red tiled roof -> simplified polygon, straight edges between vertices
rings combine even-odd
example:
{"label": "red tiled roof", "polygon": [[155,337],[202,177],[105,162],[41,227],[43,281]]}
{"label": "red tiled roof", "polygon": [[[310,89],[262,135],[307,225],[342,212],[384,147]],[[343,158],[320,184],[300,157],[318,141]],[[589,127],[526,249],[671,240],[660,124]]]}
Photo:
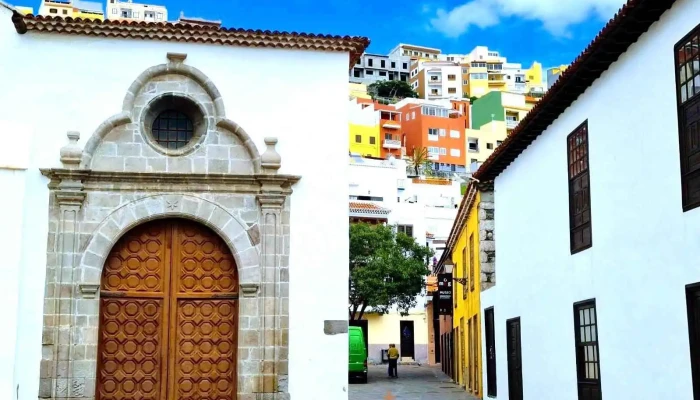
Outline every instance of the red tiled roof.
{"label": "red tiled roof", "polygon": [[15,11],[12,18],[16,31],[21,34],[31,31],[77,35],[154,40],[205,43],[249,47],[260,47],[327,51],[346,52],[350,53],[350,69],[355,64],[370,43],[370,39],[363,37],[320,35],[303,33],[238,29],[187,23],[159,22],[145,22],[72,18],[28,15],[24,16]]}
{"label": "red tiled roof", "polygon": [[675,0],[628,0],[627,2],[561,76],[507,138],[482,165],[473,177],[482,181],[490,181],[494,179],[510,165],[528,146],[608,69],[655,21],[674,4]]}
{"label": "red tiled roof", "polygon": [[389,214],[390,210],[378,206],[374,204],[369,203],[353,202],[349,202],[349,208],[350,212],[360,213],[379,214]]}

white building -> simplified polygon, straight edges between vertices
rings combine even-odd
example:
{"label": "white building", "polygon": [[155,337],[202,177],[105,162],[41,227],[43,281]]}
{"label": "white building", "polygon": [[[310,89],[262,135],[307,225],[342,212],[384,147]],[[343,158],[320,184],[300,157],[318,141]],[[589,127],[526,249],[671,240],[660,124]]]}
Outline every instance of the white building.
{"label": "white building", "polygon": [[[0,398],[24,400],[106,398],[174,398],[171,387],[185,397],[200,397],[188,377],[194,374],[209,396],[218,398],[347,399],[347,253],[347,136],[327,133],[347,131],[347,70],[367,47],[368,39],[218,29],[165,23],[124,25],[116,21],[74,21],[22,16],[0,2],[0,55],[0,75],[6,78],[0,96],[0,130],[7,141],[0,151],[0,183],[4,192],[0,209],[3,290],[0,294],[2,328],[0,352]],[[51,74],[46,74],[46,59],[51,58]],[[324,101],[309,109],[321,95]]]}
{"label": "white building", "polygon": [[700,219],[697,151],[700,120],[700,0],[631,0],[573,63],[503,145],[474,176],[482,182],[494,180],[495,210],[496,286],[482,293],[483,324],[482,337],[484,394],[500,399],[639,399],[700,399]]}
{"label": "white building", "polygon": [[413,89],[418,92],[420,97],[426,99],[432,99],[451,98],[458,99],[463,97],[462,88],[462,68],[458,62],[444,61],[425,61],[419,60],[414,62],[410,77],[410,83]]}
{"label": "white building", "polygon": [[[454,220],[461,197],[459,181],[432,181],[426,178],[408,178],[406,161],[397,159],[379,160],[350,156],[350,218],[385,218],[387,224],[396,226],[399,231],[414,237],[418,243],[430,246],[436,252],[435,257],[439,259]],[[411,323],[414,335],[413,355],[401,354],[424,364],[428,359],[428,351],[427,316],[425,308],[426,301],[425,294],[420,294],[415,307],[409,311],[409,315],[401,316],[396,309],[388,314],[377,316],[368,315],[369,345],[369,361],[377,362],[381,360],[381,349],[386,349],[390,343],[401,344],[401,324]]]}
{"label": "white building", "polygon": [[406,56],[398,56],[394,55],[390,56],[365,53],[356,63],[353,67],[350,74],[350,82],[369,84],[379,81],[391,81],[395,80],[408,81],[410,66],[410,57]]}
{"label": "white building", "polygon": [[108,0],[106,7],[106,18],[112,20],[144,21],[147,22],[163,22],[168,20],[168,12],[166,7],[157,5],[134,3],[130,0],[125,1],[121,0]]}

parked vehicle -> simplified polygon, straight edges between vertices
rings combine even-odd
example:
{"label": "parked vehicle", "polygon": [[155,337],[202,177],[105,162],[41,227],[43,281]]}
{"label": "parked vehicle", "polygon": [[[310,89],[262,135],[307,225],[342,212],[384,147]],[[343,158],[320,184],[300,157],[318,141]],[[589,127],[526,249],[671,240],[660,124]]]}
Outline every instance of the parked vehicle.
{"label": "parked vehicle", "polygon": [[367,376],[368,372],[367,361],[367,346],[364,339],[363,331],[361,327],[356,327],[350,326],[349,331],[349,378],[359,378],[362,383],[367,383]]}

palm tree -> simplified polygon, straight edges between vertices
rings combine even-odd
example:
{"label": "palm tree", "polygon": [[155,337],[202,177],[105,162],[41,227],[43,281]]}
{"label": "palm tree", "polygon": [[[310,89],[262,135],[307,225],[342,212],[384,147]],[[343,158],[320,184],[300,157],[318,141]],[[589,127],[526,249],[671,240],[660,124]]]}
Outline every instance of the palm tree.
{"label": "palm tree", "polygon": [[411,167],[414,168],[416,175],[420,174],[419,170],[421,166],[426,169],[430,165],[430,161],[428,158],[428,152],[427,148],[423,147],[414,148],[413,153],[409,160]]}

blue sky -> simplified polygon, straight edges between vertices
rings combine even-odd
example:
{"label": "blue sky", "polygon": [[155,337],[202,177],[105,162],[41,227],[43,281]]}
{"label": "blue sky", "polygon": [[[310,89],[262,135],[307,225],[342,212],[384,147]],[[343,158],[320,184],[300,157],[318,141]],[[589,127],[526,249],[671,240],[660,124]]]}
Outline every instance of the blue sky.
{"label": "blue sky", "polygon": [[171,19],[176,19],[181,10],[190,16],[222,20],[225,27],[232,27],[367,36],[372,40],[368,52],[384,54],[400,42],[440,48],[444,53],[468,53],[475,45],[485,45],[500,52],[512,62],[521,62],[526,68],[533,61],[541,61],[545,67],[570,63],[594,37],[625,1],[623,0],[411,0],[394,2],[363,0],[147,0],[141,2],[168,6]]}

